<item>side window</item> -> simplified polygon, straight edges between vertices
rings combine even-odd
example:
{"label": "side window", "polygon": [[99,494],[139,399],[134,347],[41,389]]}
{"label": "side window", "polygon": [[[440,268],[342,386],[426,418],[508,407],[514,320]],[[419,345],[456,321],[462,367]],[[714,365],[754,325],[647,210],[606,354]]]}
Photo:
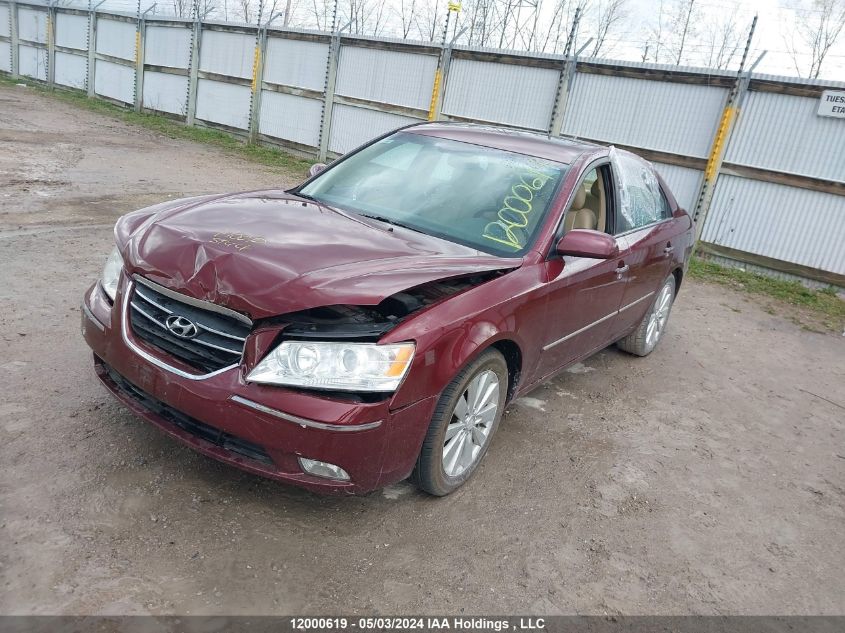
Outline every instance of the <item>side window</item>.
{"label": "side window", "polygon": [[670,216],[669,208],[652,167],[646,162],[632,155],[612,150],[611,158],[618,179],[619,193],[619,203],[616,215],[615,233],[628,231],[657,222]]}
{"label": "side window", "polygon": [[660,191],[660,200],[662,207],[662,213],[661,217],[664,219],[672,218],[672,211],[667,198],[661,186]]}
{"label": "side window", "polygon": [[575,188],[571,204],[564,218],[564,232],[574,229],[589,229],[605,232],[607,225],[607,208],[605,180],[605,167],[599,167],[589,171]]}

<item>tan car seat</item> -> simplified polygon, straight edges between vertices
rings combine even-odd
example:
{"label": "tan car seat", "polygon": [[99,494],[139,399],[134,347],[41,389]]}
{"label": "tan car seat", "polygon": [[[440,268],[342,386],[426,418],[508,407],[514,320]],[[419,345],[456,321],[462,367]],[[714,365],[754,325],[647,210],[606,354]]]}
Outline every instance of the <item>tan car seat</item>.
{"label": "tan car seat", "polygon": [[590,229],[595,230],[597,226],[597,220],[595,212],[592,209],[585,207],[587,199],[587,193],[583,186],[579,186],[571,206],[564,219],[564,230],[567,232],[572,229]]}

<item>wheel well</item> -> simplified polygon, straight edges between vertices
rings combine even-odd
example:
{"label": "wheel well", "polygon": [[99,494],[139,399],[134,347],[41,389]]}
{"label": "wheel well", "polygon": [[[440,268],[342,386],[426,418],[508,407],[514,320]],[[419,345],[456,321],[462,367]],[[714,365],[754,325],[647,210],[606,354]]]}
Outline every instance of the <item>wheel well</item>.
{"label": "wheel well", "polygon": [[683,274],[683,269],[681,267],[674,269],[673,274],[675,278],[675,295],[677,295],[680,289],[684,273]]}
{"label": "wheel well", "polygon": [[522,354],[518,345],[514,342],[510,340],[501,340],[493,343],[491,347],[497,349],[503,356],[507,364],[509,379],[509,383],[507,401],[512,399],[520,379],[522,367]]}

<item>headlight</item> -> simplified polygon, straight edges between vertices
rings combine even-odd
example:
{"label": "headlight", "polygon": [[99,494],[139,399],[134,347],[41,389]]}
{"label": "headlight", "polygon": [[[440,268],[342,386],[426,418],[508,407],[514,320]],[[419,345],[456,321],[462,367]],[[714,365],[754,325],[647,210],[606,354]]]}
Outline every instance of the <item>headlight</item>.
{"label": "headlight", "polygon": [[407,372],[413,358],[415,347],[413,343],[390,344],[286,341],[274,350],[251,371],[247,379],[253,382],[332,390],[378,392],[391,392],[396,390]]}
{"label": "headlight", "polygon": [[101,279],[101,285],[108,296],[114,301],[120,276],[121,271],[123,267],[123,261],[117,246],[112,251],[107,260],[104,267]]}

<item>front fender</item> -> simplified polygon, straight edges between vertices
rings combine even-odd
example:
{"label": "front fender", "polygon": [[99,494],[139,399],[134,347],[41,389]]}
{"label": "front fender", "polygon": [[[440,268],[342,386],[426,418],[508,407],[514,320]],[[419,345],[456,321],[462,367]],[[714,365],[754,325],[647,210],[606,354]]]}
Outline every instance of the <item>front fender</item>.
{"label": "front fender", "polygon": [[522,268],[490,281],[425,311],[394,329],[383,338],[384,343],[415,340],[417,351],[407,377],[392,399],[391,408],[398,408],[430,396],[439,395],[461,369],[491,345],[504,340],[513,342],[521,351],[523,376],[536,360],[532,351],[538,349],[539,324],[542,318],[542,302],[536,300],[535,285],[527,282],[536,272]]}

